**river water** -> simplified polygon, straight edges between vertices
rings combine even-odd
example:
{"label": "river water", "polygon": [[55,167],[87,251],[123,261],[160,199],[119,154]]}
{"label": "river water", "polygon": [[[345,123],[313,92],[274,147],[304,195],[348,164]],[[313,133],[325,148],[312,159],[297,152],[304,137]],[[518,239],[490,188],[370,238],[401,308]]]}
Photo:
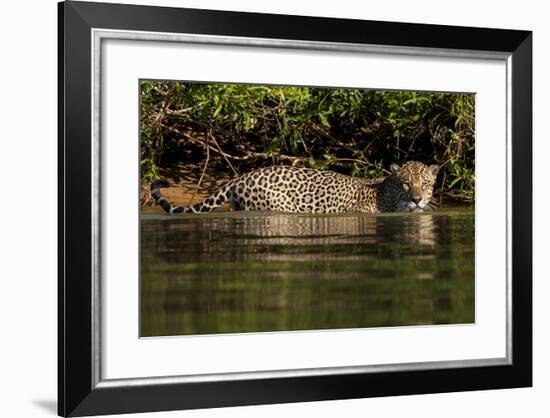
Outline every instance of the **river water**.
{"label": "river water", "polygon": [[162,214],[142,214],[141,228],[140,336],[154,336],[354,328],[415,325],[471,323],[475,321],[474,300],[474,211],[470,209],[453,209],[423,213],[367,215],[363,214],[311,215],[252,212],[237,212],[172,216]]}

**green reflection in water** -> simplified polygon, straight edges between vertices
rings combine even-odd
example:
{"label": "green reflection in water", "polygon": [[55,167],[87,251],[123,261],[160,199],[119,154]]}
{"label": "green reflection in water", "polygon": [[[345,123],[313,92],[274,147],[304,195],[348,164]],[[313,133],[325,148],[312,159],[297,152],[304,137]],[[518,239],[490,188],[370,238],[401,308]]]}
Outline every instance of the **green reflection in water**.
{"label": "green reflection in water", "polygon": [[474,211],[454,210],[429,213],[377,215],[348,214],[342,215],[310,215],[240,212],[183,216],[141,215],[141,336],[146,336],[350,328],[428,324],[474,323]]}

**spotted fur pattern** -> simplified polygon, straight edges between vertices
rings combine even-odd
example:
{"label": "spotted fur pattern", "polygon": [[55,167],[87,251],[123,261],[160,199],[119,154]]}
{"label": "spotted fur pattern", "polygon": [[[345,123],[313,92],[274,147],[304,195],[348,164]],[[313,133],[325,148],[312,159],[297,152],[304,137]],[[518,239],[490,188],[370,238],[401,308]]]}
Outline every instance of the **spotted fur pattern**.
{"label": "spotted fur pattern", "polygon": [[190,207],[175,206],[162,197],[159,183],[153,183],[151,187],[151,195],[160,206],[168,213],[201,213],[208,212],[228,202],[231,210],[260,210],[299,213],[332,213],[355,212],[376,213],[398,211],[403,212],[428,210],[437,173],[440,168],[436,165],[427,166],[421,162],[410,161],[401,166],[394,164],[390,165],[391,172],[390,176],[373,179],[364,179],[347,176],[333,172],[287,166],[274,166],[255,170],[230,181],[200,203]]}

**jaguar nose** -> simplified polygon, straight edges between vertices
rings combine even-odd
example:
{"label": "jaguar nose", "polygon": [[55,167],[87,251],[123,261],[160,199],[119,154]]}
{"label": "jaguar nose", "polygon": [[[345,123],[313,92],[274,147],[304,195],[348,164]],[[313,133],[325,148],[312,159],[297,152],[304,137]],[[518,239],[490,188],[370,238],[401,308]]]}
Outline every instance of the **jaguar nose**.
{"label": "jaguar nose", "polygon": [[418,204],[421,200],[421,196],[416,195],[412,195],[414,196],[411,196],[411,198],[414,202]]}

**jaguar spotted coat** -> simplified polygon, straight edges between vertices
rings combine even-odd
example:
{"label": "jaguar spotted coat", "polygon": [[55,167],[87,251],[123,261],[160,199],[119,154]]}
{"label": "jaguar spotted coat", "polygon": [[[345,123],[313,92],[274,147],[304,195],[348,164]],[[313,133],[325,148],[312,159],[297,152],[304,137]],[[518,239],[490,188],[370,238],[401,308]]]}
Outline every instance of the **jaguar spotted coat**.
{"label": "jaguar spotted coat", "polygon": [[175,206],[162,197],[159,183],[153,183],[151,187],[151,195],[160,206],[168,213],[199,213],[208,212],[228,202],[231,210],[261,210],[300,213],[325,213],[364,212],[368,213],[421,211],[428,209],[439,166],[435,165],[428,166],[417,161],[409,161],[401,166],[394,164],[390,165],[391,175],[374,179],[365,179],[347,176],[333,172],[287,166],[276,166],[258,169],[243,175],[230,181],[200,203],[190,207]]}

